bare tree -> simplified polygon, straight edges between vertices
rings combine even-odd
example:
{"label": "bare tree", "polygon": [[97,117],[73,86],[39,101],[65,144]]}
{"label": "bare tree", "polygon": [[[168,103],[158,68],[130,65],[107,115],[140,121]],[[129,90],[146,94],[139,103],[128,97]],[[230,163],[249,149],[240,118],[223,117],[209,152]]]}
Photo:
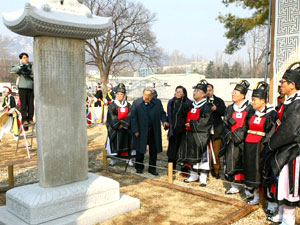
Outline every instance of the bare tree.
{"label": "bare tree", "polygon": [[155,35],[151,32],[151,25],[155,20],[156,16],[147,9],[140,3],[129,0],[85,0],[85,4],[89,7],[92,13],[99,16],[108,17],[112,17],[113,24],[113,28],[104,35],[98,38],[93,39],[86,42],[87,64],[95,66],[99,69],[102,83],[107,84],[109,74],[116,75],[122,70],[129,67],[138,68],[143,65],[152,66],[156,66],[160,59],[160,50],[156,45],[157,43]]}
{"label": "bare tree", "polygon": [[264,26],[258,26],[260,27],[255,27],[253,30],[249,31],[248,38],[249,42],[248,47],[248,53],[249,67],[251,75],[252,78],[256,78],[260,75],[258,74],[263,74],[264,66],[263,62],[264,62],[266,55],[266,27]]}
{"label": "bare tree", "polygon": [[0,34],[0,82],[15,82],[16,78],[16,76],[10,74],[10,66],[18,62],[17,61],[10,53],[9,50],[9,45],[10,47],[13,43],[14,42],[13,39],[7,36],[1,36]]}

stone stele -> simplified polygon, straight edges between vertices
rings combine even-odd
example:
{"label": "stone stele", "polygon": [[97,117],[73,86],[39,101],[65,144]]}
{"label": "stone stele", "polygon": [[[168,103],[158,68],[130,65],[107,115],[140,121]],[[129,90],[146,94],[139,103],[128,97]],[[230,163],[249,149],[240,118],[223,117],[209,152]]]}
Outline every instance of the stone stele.
{"label": "stone stele", "polygon": [[[86,96],[85,91],[85,40],[105,34],[112,26],[112,18],[105,18],[92,15],[89,9],[78,0],[32,0],[26,4],[25,9],[16,12],[3,14],[4,24],[12,31],[18,34],[34,37],[34,90],[36,106],[36,123],[38,150],[38,166],[40,183],[16,188],[7,192],[7,205],[0,208],[0,225],[5,224],[11,225],[24,224],[94,224],[119,214],[140,208],[140,200],[123,195],[120,199],[119,183],[113,180],[93,174],[88,174],[88,160],[85,100]],[[111,209],[115,207],[117,211]]]}

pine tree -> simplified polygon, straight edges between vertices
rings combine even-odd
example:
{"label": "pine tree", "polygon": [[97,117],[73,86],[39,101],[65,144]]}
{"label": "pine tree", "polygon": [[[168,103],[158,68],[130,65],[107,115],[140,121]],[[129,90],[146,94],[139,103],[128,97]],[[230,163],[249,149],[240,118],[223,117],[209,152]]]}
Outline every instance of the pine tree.
{"label": "pine tree", "polygon": [[236,61],[235,61],[233,65],[231,66],[231,70],[230,74],[231,76],[229,77],[233,78],[237,78],[241,76],[242,74],[242,67],[240,63]]}
{"label": "pine tree", "polygon": [[247,17],[243,18],[236,16],[230,13],[225,15],[221,15],[217,18],[220,22],[224,24],[224,26],[227,30],[225,37],[230,40],[224,51],[228,54],[232,54],[243,46],[244,46],[246,42],[245,40],[247,32],[258,26],[262,25],[266,25],[268,21],[269,5],[269,0],[221,0],[227,6],[234,3],[238,6],[242,6],[244,9],[248,9],[253,11],[252,17]]}
{"label": "pine tree", "polygon": [[229,78],[230,76],[230,69],[228,63],[224,63],[224,66],[223,64],[221,75],[222,73],[222,78]]}
{"label": "pine tree", "polygon": [[207,67],[205,72],[206,78],[214,78],[215,73],[214,72],[215,68],[214,63],[213,61],[210,61]]}

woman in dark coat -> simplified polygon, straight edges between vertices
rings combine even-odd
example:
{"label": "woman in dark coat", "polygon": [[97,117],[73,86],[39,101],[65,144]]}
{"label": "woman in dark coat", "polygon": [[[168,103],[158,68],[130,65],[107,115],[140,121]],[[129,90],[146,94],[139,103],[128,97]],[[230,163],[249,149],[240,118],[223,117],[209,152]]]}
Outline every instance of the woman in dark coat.
{"label": "woman in dark coat", "polygon": [[175,90],[175,97],[169,100],[167,108],[167,110],[169,126],[168,138],[169,142],[167,153],[168,158],[168,162],[172,162],[173,164],[173,168],[176,169],[177,156],[179,147],[183,136],[184,136],[186,119],[189,108],[191,108],[192,103],[187,97],[187,93],[186,89],[182,86],[177,86]]}
{"label": "woman in dark coat", "polygon": [[[224,120],[225,127],[224,128],[226,134],[225,137],[225,177],[228,181],[233,182],[241,183],[244,177],[243,172],[243,159],[242,154],[244,150],[244,143],[246,135],[247,130],[246,121],[253,115],[254,111],[251,105],[246,98],[247,91],[250,85],[248,81],[243,80],[236,85],[233,91],[232,95],[232,99],[234,103],[226,108]],[[225,194],[234,194],[240,191],[237,184],[232,183],[231,188]]]}
{"label": "woman in dark coat", "polygon": [[268,90],[268,84],[264,82],[259,82],[256,87],[253,91],[252,98],[252,105],[255,113],[252,117],[248,119],[247,124],[248,129],[246,138],[245,143],[245,147],[243,156],[244,158],[244,183],[250,192],[254,192],[254,196],[253,200],[249,201],[250,204],[259,204],[259,193],[262,183],[262,162],[261,153],[264,147],[265,142],[267,142],[275,131],[276,122],[278,118],[277,113],[273,106],[267,104]]}
{"label": "woman in dark coat", "polygon": [[[108,150],[108,154],[117,156],[128,155],[131,149],[131,142],[132,138],[130,130],[131,111],[131,105],[127,102],[125,97],[126,95],[126,90],[124,85],[118,85],[120,86],[117,88],[116,99],[108,105],[107,122],[108,137],[106,143],[106,149]],[[112,159],[109,164],[114,165],[116,161]]]}

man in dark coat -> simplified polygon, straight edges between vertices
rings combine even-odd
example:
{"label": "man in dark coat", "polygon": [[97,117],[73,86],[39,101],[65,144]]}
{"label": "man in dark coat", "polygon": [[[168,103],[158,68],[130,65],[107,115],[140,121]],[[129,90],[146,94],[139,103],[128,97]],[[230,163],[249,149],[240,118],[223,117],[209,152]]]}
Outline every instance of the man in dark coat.
{"label": "man in dark coat", "polygon": [[153,98],[153,88],[146,88],[143,92],[143,97],[136,99],[133,103],[131,113],[131,130],[136,140],[135,139],[136,147],[135,145],[136,153],[136,162],[135,166],[137,173],[143,173],[144,165],[142,165],[147,148],[147,145],[149,145],[149,165],[148,172],[156,176],[159,175],[156,170],[156,168],[151,166],[156,166],[157,154],[158,153],[162,152],[161,121],[166,129],[169,125],[167,122],[166,114],[164,110],[161,102],[159,99]]}
{"label": "man in dark coat", "polygon": [[213,123],[213,127],[211,130],[214,155],[215,155],[215,163],[213,163],[214,170],[212,170],[212,175],[219,179],[220,177],[219,170],[220,172],[220,165],[219,152],[221,145],[221,139],[223,124],[222,120],[222,116],[224,116],[226,108],[224,101],[220,98],[214,95],[214,87],[212,84],[208,84],[207,89],[207,91],[208,103],[212,105],[211,107],[212,113]]}
{"label": "man in dark coat", "polygon": [[300,206],[300,129],[300,67],[294,69],[289,68],[282,77],[281,84],[281,93],[288,96],[282,107],[283,113],[279,116],[281,119],[281,123],[268,143],[266,143],[265,152],[272,155],[270,160],[270,164],[274,177],[278,176],[278,196],[277,196],[280,206],[277,218],[272,218],[272,221],[277,222],[282,222],[282,224],[295,224],[296,208]]}

